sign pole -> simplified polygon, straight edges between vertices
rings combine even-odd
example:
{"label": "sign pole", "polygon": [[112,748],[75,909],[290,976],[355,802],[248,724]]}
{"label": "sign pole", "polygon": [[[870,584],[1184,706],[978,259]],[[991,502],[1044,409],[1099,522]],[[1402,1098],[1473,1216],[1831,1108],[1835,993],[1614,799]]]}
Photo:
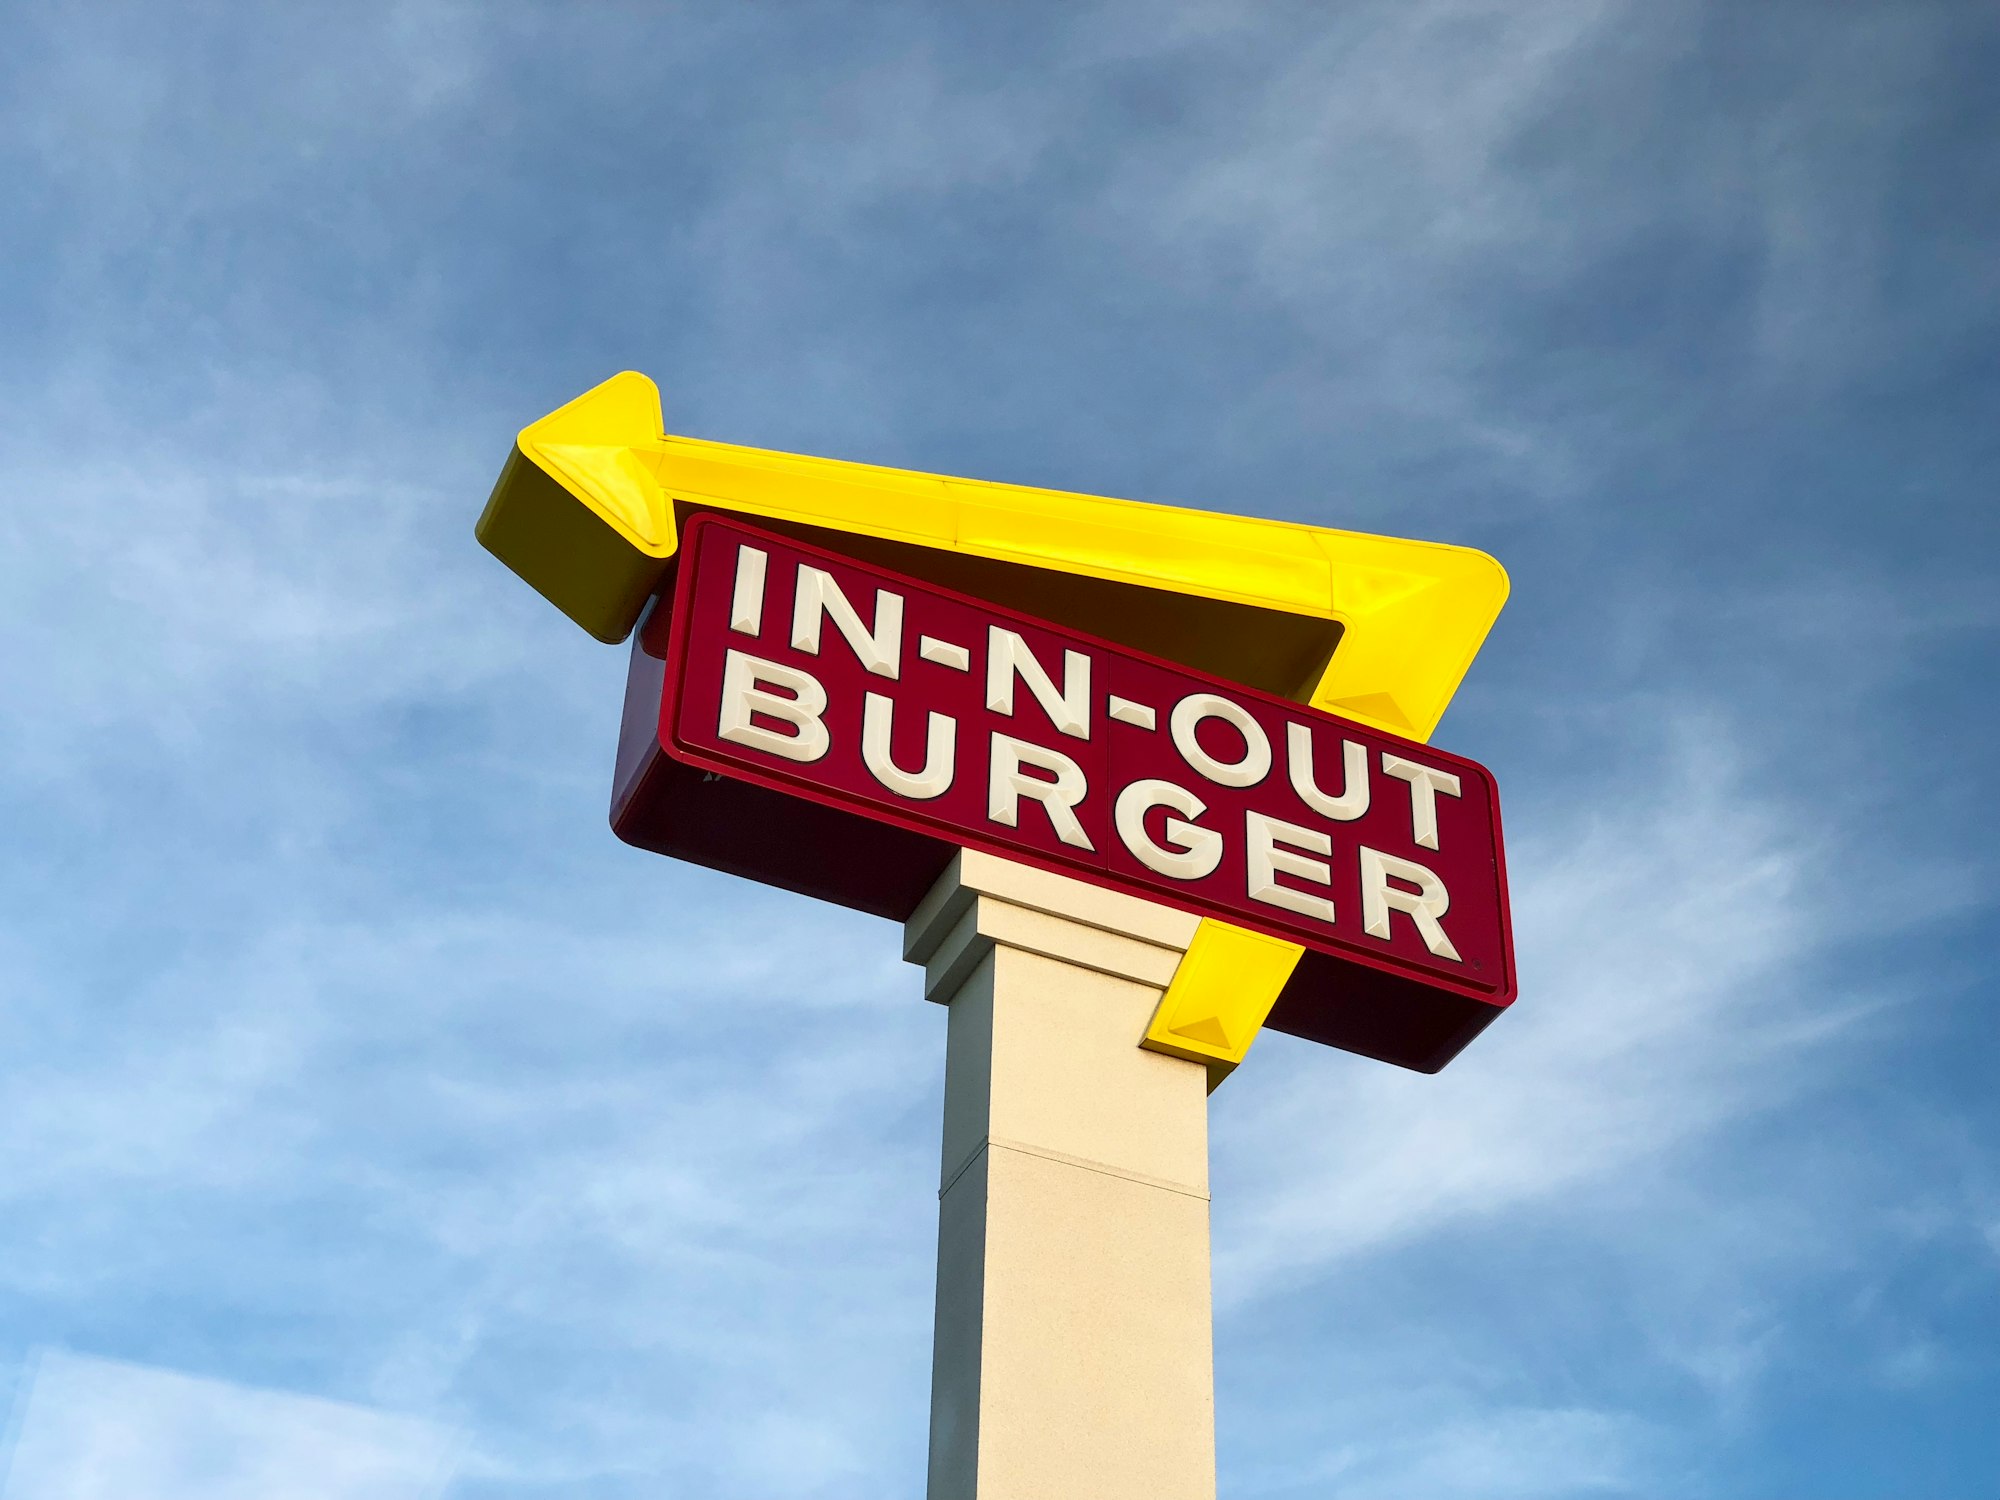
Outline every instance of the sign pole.
{"label": "sign pole", "polygon": [[1199,922],[1167,907],[973,851],[961,852],[906,924],[906,957],[925,966],[925,997],[949,1007],[928,1500],[1011,1500],[1015,1497],[1088,1496],[1093,1500],[1213,1500],[1215,1487],[1206,1066],[1139,1046]]}

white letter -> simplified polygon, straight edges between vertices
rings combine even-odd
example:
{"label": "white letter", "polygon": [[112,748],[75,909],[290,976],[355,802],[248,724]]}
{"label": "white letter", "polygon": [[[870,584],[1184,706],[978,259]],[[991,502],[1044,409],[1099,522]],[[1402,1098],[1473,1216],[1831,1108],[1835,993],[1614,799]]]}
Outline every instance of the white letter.
{"label": "white letter", "polygon": [[[1426,867],[1362,846],[1359,851],[1364,928],[1372,936],[1385,939],[1393,937],[1389,913],[1393,909],[1410,915],[1431,954],[1457,962],[1461,957],[1439,923],[1449,908],[1449,893],[1440,879]],[[1390,877],[1418,886],[1416,893],[1388,885]]]}
{"label": "white letter", "polygon": [[872,631],[864,627],[855,609],[831,576],[819,568],[800,564],[793,613],[791,646],[815,656],[820,652],[822,617],[830,617],[869,673],[895,679],[899,674],[903,608],[903,597],[886,590],[877,590],[875,624]]}
{"label": "white letter", "polygon": [[966,648],[925,635],[919,635],[919,654],[922,659],[936,663],[958,671],[970,671],[970,653]]}
{"label": "white letter", "polygon": [[[719,737],[802,763],[817,761],[827,753],[831,739],[821,717],[827,705],[826,693],[818,681],[806,673],[731,649],[727,652],[718,729]],[[753,713],[779,719],[796,727],[796,734],[783,734],[753,724]],[[795,697],[786,699],[761,689],[760,683],[791,690]]]}
{"label": "white letter", "polygon": [[1287,724],[1288,759],[1291,784],[1299,797],[1316,813],[1331,820],[1348,821],[1362,817],[1369,808],[1370,792],[1366,746],[1343,739],[1343,794],[1337,798],[1328,797],[1317,785],[1313,762],[1313,740],[1311,730],[1303,723],[1292,721]]}
{"label": "white letter", "polygon": [[[1019,800],[1024,796],[1041,802],[1059,839],[1072,846],[1095,851],[1073,810],[1088,792],[1082,769],[1065,754],[996,733],[992,735],[988,819],[1010,827],[1018,827]],[[1053,782],[1025,776],[1020,768],[1025,765],[1055,774]]]}
{"label": "white letter", "polygon": [[1157,715],[1152,707],[1113,694],[1107,697],[1107,713],[1111,719],[1150,732],[1156,729]]}
{"label": "white letter", "polygon": [[[1201,879],[1213,873],[1222,858],[1223,840],[1219,833],[1182,820],[1198,817],[1206,807],[1193,793],[1165,780],[1146,779],[1133,782],[1120,792],[1114,806],[1115,829],[1130,852],[1151,870],[1181,880]],[[1166,819],[1165,836],[1175,846],[1171,850],[1153,842],[1145,829],[1145,815],[1154,806],[1165,806],[1182,815]]]}
{"label": "white letter", "polygon": [[1336,910],[1330,900],[1278,885],[1275,876],[1279,871],[1324,885],[1331,884],[1330,866],[1292,851],[1297,848],[1324,855],[1332,852],[1330,835],[1251,811],[1246,816],[1248,897],[1333,924]]}
{"label": "white letter", "polygon": [[888,697],[871,692],[864,694],[864,713],[861,746],[864,764],[879,783],[902,796],[916,800],[929,800],[948,791],[954,778],[956,721],[936,711],[928,714],[925,758],[922,770],[914,775],[895,766],[890,753],[894,703]]}
{"label": "white letter", "polygon": [[1385,774],[1409,782],[1410,788],[1413,838],[1417,845],[1434,850],[1439,848],[1434,793],[1440,792],[1457,799],[1461,794],[1461,783],[1456,775],[1436,770],[1384,753],[1381,765]]}
{"label": "white letter", "polygon": [[1059,695],[1049,675],[1016,632],[989,625],[986,705],[989,710],[1011,716],[1014,712],[1014,682],[1017,675],[1024,681],[1057,730],[1072,737],[1088,738],[1090,661],[1086,654],[1066,649],[1064,653],[1064,687]]}
{"label": "white letter", "polygon": [[730,630],[755,637],[761,632],[765,590],[767,553],[744,544],[739,547],[731,607]]}
{"label": "white letter", "polygon": [[[1261,782],[1270,769],[1272,756],[1268,738],[1252,716],[1238,704],[1214,694],[1194,692],[1181,700],[1171,712],[1170,729],[1174,744],[1190,767],[1217,784],[1233,787],[1249,787]],[[1240,733],[1246,743],[1243,758],[1234,762],[1222,762],[1207,753],[1198,743],[1195,732],[1202,720],[1213,717],[1226,721]]]}

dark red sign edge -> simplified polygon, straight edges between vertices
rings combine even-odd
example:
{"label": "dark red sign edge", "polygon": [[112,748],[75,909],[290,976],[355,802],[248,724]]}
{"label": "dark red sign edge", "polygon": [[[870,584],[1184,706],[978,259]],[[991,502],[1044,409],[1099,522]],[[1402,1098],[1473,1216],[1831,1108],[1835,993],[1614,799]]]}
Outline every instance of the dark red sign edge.
{"label": "dark red sign edge", "polygon": [[1291,943],[1328,960],[1353,963],[1403,981],[1504,1011],[1519,995],[1497,779],[1487,767],[1469,758],[1199,670],[1171,660],[870,563],[776,532],[765,531],[727,514],[702,511],[682,526],[682,561],[691,562],[698,536],[716,526],[892,580],[905,581],[1005,620],[1047,630],[1113,653],[1134,658],[1179,676],[1287,711],[1306,713],[1413,750],[1424,757],[1477,770],[1487,790],[1498,892],[1503,981],[1491,989],[1449,979],[1389,955],[1337,945],[1337,951],[1300,941],[1297,934],[1260,925],[1242,912],[1131,881],[1096,867],[1066,863],[1041,852],[971,835],[963,829],[845,798],[811,784],[791,781],[782,775],[716,757],[680,742],[672,730],[695,590],[674,586],[669,634],[661,658],[666,667],[656,739],[662,752],[678,762],[807,800],[833,810],[889,824],[918,835],[985,852],[1126,895],[1133,895]]}

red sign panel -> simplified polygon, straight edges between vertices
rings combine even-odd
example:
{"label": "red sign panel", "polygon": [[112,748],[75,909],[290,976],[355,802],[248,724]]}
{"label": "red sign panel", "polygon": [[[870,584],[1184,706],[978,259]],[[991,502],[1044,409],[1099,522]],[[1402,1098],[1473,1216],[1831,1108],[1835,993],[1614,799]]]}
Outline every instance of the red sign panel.
{"label": "red sign panel", "polygon": [[[907,916],[956,846],[976,847],[1290,940],[1330,962],[1303,963],[1271,1023],[1411,1066],[1439,1066],[1516,994],[1495,789],[1478,764],[759,529],[707,514],[688,525],[669,611],[656,609],[636,649],[614,824],[627,839],[899,918]],[[737,788],[783,794],[785,813]],[[1415,1003],[1422,1015],[1361,1014]]]}

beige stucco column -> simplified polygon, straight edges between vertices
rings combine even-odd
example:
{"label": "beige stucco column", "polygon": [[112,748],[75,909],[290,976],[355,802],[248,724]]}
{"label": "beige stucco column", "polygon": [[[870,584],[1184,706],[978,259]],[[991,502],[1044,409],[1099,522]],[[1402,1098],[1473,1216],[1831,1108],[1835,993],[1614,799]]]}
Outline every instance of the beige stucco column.
{"label": "beige stucco column", "polygon": [[968,850],[959,856],[906,926],[906,958],[925,965],[926,997],[949,1006],[928,1500],[1211,1500],[1215,1493],[1206,1067],[1138,1045],[1197,925],[1193,916]]}

